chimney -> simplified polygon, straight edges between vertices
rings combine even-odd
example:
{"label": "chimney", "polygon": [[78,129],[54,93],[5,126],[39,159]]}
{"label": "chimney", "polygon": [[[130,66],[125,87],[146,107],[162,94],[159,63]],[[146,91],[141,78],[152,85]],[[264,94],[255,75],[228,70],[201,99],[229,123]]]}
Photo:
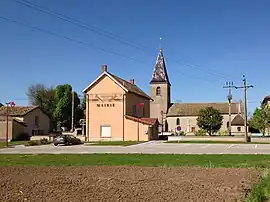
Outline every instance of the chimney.
{"label": "chimney", "polygon": [[131,78],[130,83],[134,85],[135,83],[134,79],[132,79]]}
{"label": "chimney", "polygon": [[107,65],[103,65],[101,66],[102,68],[102,72],[107,72]]}

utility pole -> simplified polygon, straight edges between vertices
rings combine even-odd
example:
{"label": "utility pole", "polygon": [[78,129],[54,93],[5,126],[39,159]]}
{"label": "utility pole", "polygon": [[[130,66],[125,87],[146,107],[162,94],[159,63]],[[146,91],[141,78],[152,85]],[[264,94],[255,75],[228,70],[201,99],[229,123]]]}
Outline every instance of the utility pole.
{"label": "utility pole", "polygon": [[164,112],[165,111],[161,110],[161,115],[162,125],[162,129],[161,131],[162,135],[162,139],[163,137],[163,118]]}
{"label": "utility pole", "polygon": [[234,87],[233,84],[233,82],[226,82],[226,86],[222,87],[224,88],[228,88],[228,95],[227,97],[229,105],[229,124],[228,126],[229,136],[233,135],[231,133],[231,101],[232,99],[231,88]]}
{"label": "utility pole", "polygon": [[75,95],[74,97],[74,92],[72,92],[72,115],[71,126],[71,130],[73,133],[74,129],[74,99]]}
{"label": "utility pole", "polygon": [[243,86],[237,86],[239,87],[235,86],[236,90],[237,89],[243,88],[244,90],[244,110],[245,120],[244,118],[245,122],[244,120],[245,126],[244,124],[245,130],[245,134],[246,142],[250,142],[250,137],[248,135],[247,120],[248,122],[247,117],[247,90],[248,88],[252,88],[255,86],[251,85],[247,85],[247,81],[246,80],[245,75],[243,75]]}

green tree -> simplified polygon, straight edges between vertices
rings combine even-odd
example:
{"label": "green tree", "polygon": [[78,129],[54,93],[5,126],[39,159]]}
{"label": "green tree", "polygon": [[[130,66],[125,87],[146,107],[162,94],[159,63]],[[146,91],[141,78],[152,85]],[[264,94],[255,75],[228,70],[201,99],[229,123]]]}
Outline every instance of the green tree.
{"label": "green tree", "polygon": [[212,107],[206,107],[208,108],[201,109],[199,113],[199,115],[197,119],[197,125],[202,129],[206,131],[210,136],[221,128],[222,124],[223,118],[219,111],[220,110],[215,109]]}
{"label": "green tree", "polygon": [[[65,126],[68,128],[70,128],[72,119],[72,89],[71,85],[67,84],[63,84],[65,85],[59,85],[55,88],[56,102],[56,106],[55,110],[53,114],[54,118],[59,124],[60,121],[61,125],[61,126]],[[78,107],[80,104],[80,100],[77,93],[75,91],[74,94],[74,111],[75,121],[76,119],[76,113],[78,111]],[[80,119],[80,118],[78,114],[77,118]]]}
{"label": "green tree", "polygon": [[[67,126],[68,128],[71,126],[72,112],[72,88],[70,84],[59,85],[55,88],[49,88],[42,84],[34,84],[29,87],[27,94],[29,101],[31,105],[38,106],[50,117],[52,129],[56,129],[58,124],[61,126]],[[74,91],[74,109],[75,123],[80,120],[83,116],[83,112],[80,106],[80,100],[77,93]]]}
{"label": "green tree", "polygon": [[81,108],[84,110],[86,110],[86,95],[84,95],[84,97],[82,101]]}
{"label": "green tree", "polygon": [[53,128],[55,127],[55,123],[53,115],[56,106],[55,97],[55,93],[53,88],[51,87],[49,87],[49,88],[42,84],[33,84],[31,85],[30,85],[26,94],[27,94],[29,102],[29,104],[34,106],[38,106],[48,115],[51,120],[51,127]]}
{"label": "green tree", "polygon": [[259,108],[256,108],[253,115],[252,119],[250,121],[250,125],[256,129],[258,129],[263,135],[264,136],[266,132],[266,129],[269,128],[270,118],[270,107],[268,105],[264,105]]}

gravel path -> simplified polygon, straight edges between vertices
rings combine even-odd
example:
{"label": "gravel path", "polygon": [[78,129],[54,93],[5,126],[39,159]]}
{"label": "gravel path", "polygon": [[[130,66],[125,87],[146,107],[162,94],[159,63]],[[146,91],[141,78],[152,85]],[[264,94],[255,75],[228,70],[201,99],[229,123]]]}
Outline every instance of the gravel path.
{"label": "gravel path", "polygon": [[188,167],[174,168],[146,167],[102,166],[95,167],[0,167],[0,197],[2,202],[11,201],[31,201],[35,202],[50,201],[70,201],[74,202],[95,201],[109,201],[113,202],[120,201],[181,201],[235,201],[244,197],[250,189],[252,184],[258,182],[260,177],[258,171],[250,169],[201,168],[186,168]]}

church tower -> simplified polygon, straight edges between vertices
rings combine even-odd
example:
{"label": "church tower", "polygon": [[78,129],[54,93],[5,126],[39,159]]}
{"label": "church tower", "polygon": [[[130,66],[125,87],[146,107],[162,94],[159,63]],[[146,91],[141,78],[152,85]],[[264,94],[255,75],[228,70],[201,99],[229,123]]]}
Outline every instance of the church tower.
{"label": "church tower", "polygon": [[156,62],[153,74],[152,75],[152,79],[150,82],[150,96],[153,100],[150,104],[150,117],[153,118],[158,118],[161,124],[162,122],[163,124],[161,112],[163,111],[164,115],[163,114],[163,118],[166,117],[166,114],[170,106],[171,100],[171,94],[170,89],[171,85],[169,81],[169,79],[166,68],[165,61],[163,56],[162,49],[160,49]]}

